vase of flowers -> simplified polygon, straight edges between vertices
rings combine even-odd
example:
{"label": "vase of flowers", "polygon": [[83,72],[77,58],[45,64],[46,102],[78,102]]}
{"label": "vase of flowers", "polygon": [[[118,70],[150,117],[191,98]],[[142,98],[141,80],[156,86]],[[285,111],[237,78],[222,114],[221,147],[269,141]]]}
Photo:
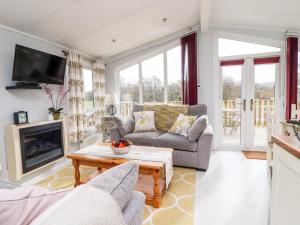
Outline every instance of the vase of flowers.
{"label": "vase of flowers", "polygon": [[43,89],[50,100],[52,105],[49,109],[48,107],[49,114],[52,114],[52,116],[54,120],[59,120],[60,118],[61,113],[63,109],[61,106],[61,105],[63,101],[66,97],[69,90],[64,91],[64,86],[60,86],[58,93],[56,97],[56,98],[55,102],[53,98],[54,97],[53,93],[53,89],[47,85],[43,85]]}

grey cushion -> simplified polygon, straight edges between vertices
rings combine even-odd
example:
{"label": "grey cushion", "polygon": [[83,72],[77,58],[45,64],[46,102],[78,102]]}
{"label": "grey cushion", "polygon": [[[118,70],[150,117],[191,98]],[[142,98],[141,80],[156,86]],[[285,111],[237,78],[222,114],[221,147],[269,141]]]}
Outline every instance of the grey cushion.
{"label": "grey cushion", "polygon": [[197,142],[192,142],[188,140],[189,139],[185,137],[180,135],[170,133],[166,133],[164,134],[163,134],[157,138],[157,144],[159,145],[157,146],[170,148],[183,150],[196,152],[197,150]]}
{"label": "grey cushion", "polygon": [[188,115],[194,116],[198,116],[207,115],[207,106],[204,104],[200,104],[198,105],[192,105],[188,107]]}
{"label": "grey cushion", "polygon": [[136,145],[149,145],[156,146],[156,141],[157,137],[162,133],[158,131],[153,131],[151,132],[143,132],[131,133],[124,136],[123,138],[127,139],[131,141]]}
{"label": "grey cushion", "polygon": [[138,175],[139,165],[131,160],[130,162],[114,167],[104,172],[87,183],[104,191],[110,193],[117,201],[122,209],[124,208],[131,196],[135,188]]}
{"label": "grey cushion", "polygon": [[197,141],[199,137],[203,132],[206,128],[208,123],[208,120],[206,115],[202,115],[204,116],[200,116],[196,121],[195,120],[188,132],[188,137],[190,141]]}
{"label": "grey cushion", "polygon": [[133,132],[135,124],[135,122],[133,118],[131,117],[128,117],[124,118],[116,118],[115,122],[117,123],[115,124],[119,127],[119,131],[122,137],[123,136],[124,136],[129,133]]}
{"label": "grey cushion", "polygon": [[124,220],[127,225],[141,225],[143,222],[143,218],[145,203],[145,197],[144,193],[140,192],[134,191],[130,199],[125,207],[124,206],[123,212],[124,216]]}

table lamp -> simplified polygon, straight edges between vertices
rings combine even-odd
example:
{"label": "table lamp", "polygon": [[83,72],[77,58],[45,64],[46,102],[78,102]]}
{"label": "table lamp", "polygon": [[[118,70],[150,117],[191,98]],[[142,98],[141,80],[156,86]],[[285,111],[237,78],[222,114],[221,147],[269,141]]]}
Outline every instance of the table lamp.
{"label": "table lamp", "polygon": [[114,116],[115,115],[117,111],[117,107],[115,106],[118,102],[117,95],[115,94],[107,94],[105,97],[105,104],[107,107],[107,112],[110,116]]}

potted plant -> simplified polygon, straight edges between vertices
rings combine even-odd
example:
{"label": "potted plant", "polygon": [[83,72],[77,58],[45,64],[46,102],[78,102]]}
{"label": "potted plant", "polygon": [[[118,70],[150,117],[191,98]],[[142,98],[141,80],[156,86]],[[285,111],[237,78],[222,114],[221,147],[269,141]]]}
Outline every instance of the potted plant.
{"label": "potted plant", "polygon": [[51,113],[52,115],[54,120],[59,120],[61,112],[63,109],[61,106],[61,105],[63,101],[66,97],[68,92],[69,92],[69,89],[65,91],[63,86],[60,86],[59,91],[56,98],[55,102],[54,103],[53,96],[53,89],[47,85],[43,85],[43,89],[48,97],[49,97],[50,101],[51,101],[52,107],[48,108],[50,114]]}

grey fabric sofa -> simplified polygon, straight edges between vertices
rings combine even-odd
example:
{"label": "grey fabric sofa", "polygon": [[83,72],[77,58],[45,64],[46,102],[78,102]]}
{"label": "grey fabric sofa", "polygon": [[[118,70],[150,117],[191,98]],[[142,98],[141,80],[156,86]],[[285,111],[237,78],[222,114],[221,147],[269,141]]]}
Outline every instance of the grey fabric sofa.
{"label": "grey fabric sofa", "polygon": [[[135,145],[163,147],[174,148],[173,157],[173,164],[177,166],[189,167],[204,171],[208,170],[211,149],[212,147],[213,135],[213,131],[212,126],[208,124],[206,128],[197,141],[193,142],[186,137],[166,132],[158,131],[148,132],[132,133],[128,133],[122,136],[120,131],[120,127],[116,126],[110,129],[111,140],[118,140],[124,138],[132,141]],[[188,115],[199,116],[207,114],[207,107],[203,104],[198,105],[188,106]],[[143,109],[142,105],[135,105],[133,108],[133,112],[142,111]]]}
{"label": "grey fabric sofa", "polygon": [[[127,225],[142,225],[143,221],[143,217],[145,201],[145,196],[144,194],[140,192],[134,191],[131,197],[122,211],[124,216],[124,220],[126,224]],[[13,184],[4,181],[0,181],[0,191],[2,188],[9,189],[14,189],[18,187],[20,187]]]}

